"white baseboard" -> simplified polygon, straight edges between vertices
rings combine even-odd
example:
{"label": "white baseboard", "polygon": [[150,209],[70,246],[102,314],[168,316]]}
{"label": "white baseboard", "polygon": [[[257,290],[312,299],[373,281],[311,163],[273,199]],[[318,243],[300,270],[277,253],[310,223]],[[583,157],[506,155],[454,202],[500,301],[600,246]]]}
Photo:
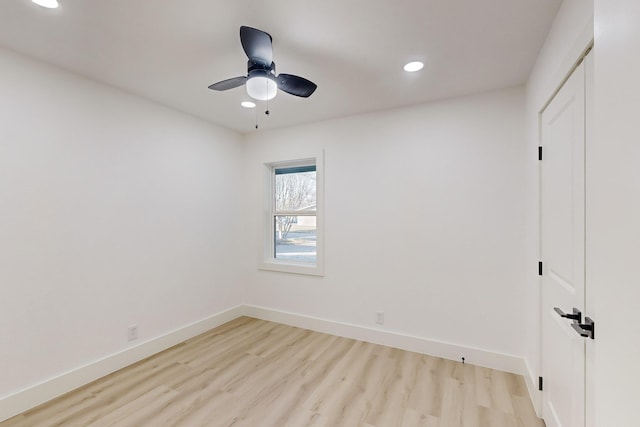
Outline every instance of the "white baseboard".
{"label": "white baseboard", "polygon": [[81,367],[52,378],[0,399],[0,422],[62,395],[73,390],[166,349],[214,328],[241,316],[243,312],[243,306],[238,306],[169,332],[163,335],[110,355]]}
{"label": "white baseboard", "polygon": [[527,375],[525,360],[521,357],[495,352],[402,334],[316,318],[293,313],[283,312],[261,307],[245,305],[242,313],[247,316],[311,330],[383,345],[457,361],[464,357],[467,363],[522,375]]}

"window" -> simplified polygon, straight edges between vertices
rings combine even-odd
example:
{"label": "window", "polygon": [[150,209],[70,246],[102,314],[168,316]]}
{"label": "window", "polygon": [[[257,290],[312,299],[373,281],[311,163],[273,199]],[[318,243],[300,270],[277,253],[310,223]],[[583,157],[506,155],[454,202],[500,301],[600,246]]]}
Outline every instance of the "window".
{"label": "window", "polygon": [[266,192],[265,241],[262,268],[272,270],[294,273],[322,275],[322,236],[321,232],[322,172],[318,158],[266,164],[265,194]]}

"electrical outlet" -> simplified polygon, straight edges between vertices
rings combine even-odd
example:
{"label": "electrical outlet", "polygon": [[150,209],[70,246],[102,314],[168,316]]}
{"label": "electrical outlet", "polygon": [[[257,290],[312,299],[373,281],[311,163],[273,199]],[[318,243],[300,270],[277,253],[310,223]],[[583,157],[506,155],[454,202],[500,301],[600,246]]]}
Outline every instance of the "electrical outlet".
{"label": "electrical outlet", "polygon": [[379,311],[377,312],[376,313],[375,320],[377,324],[384,324],[384,312],[380,311]]}
{"label": "electrical outlet", "polygon": [[138,326],[136,325],[132,325],[128,327],[128,339],[129,341],[136,340],[138,337]]}

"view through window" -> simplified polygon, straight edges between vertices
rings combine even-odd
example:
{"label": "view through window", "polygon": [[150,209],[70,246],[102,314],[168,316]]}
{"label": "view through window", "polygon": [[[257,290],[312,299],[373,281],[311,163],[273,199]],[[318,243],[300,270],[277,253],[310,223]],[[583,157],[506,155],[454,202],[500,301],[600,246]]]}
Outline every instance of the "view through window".
{"label": "view through window", "polygon": [[277,260],[281,260],[314,265],[317,261],[317,235],[316,214],[317,208],[316,187],[316,164],[311,164],[300,165],[274,168],[274,197],[272,214],[274,235],[273,242],[273,257]]}

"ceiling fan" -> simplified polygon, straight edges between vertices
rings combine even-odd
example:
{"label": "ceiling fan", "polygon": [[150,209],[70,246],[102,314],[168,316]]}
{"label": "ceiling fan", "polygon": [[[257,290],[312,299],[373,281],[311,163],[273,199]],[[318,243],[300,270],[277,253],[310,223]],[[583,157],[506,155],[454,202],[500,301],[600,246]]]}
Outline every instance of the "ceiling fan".
{"label": "ceiling fan", "polygon": [[249,60],[247,65],[248,69],[247,76],[240,76],[221,81],[210,85],[208,89],[223,91],[235,88],[246,84],[247,93],[251,97],[258,100],[268,100],[275,97],[278,89],[295,96],[308,97],[316,90],[317,85],[306,79],[292,74],[280,74],[276,76],[275,65],[273,61],[272,36],[265,32],[248,26],[240,26],[240,33],[241,44]]}

